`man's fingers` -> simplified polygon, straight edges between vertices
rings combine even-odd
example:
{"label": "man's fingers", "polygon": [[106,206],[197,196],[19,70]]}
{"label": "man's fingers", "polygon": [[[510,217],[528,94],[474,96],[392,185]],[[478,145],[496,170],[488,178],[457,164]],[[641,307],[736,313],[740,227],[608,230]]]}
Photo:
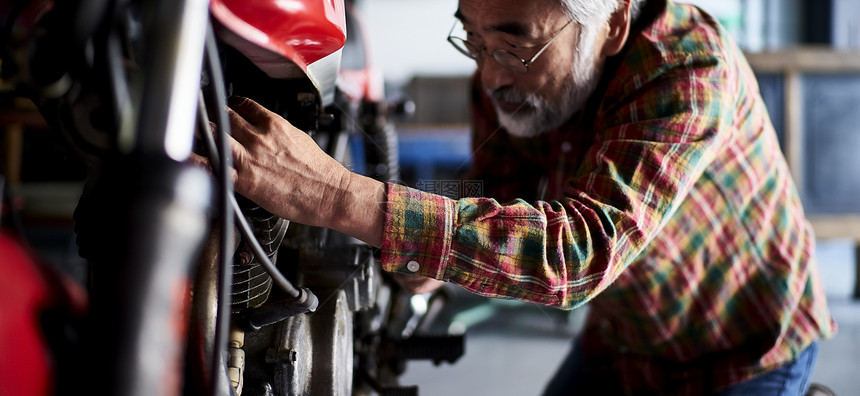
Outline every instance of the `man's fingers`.
{"label": "man's fingers", "polygon": [[261,105],[250,99],[242,97],[230,97],[228,100],[229,107],[233,109],[243,118],[249,123],[256,126],[266,126],[273,115],[271,112]]}
{"label": "man's fingers", "polygon": [[247,151],[245,147],[238,141],[232,136],[227,136],[227,142],[229,146],[232,153],[232,157],[233,163],[234,168],[243,166],[247,156]]}
{"label": "man's fingers", "polygon": [[[188,159],[188,163],[201,168],[215,176],[215,172],[212,168],[212,164],[208,158],[192,152]],[[237,142],[231,138],[227,140],[233,153],[233,163],[241,163],[245,160],[242,156],[246,155],[244,148]],[[229,169],[234,186],[238,181],[238,174],[235,165]]]}
{"label": "man's fingers", "polygon": [[192,152],[188,159],[188,162],[203,169],[207,171],[211,174],[212,173],[211,164],[208,158],[202,156]]}
{"label": "man's fingers", "polygon": [[[232,136],[228,135],[227,138],[227,143],[232,154],[232,159],[234,167],[243,165],[243,161],[245,161],[248,154],[246,148]],[[189,162],[195,165],[200,166],[212,172],[212,165],[209,158],[193,153],[189,156]]]}
{"label": "man's fingers", "polygon": [[226,108],[230,125],[231,135],[240,142],[247,143],[250,137],[252,137],[256,130],[256,128],[240,115],[231,108]]}

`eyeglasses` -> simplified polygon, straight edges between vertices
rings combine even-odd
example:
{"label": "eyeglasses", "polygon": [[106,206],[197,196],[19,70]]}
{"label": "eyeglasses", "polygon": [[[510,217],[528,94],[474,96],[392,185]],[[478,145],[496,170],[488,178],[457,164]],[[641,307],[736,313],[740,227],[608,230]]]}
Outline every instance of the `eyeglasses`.
{"label": "eyeglasses", "polygon": [[[510,70],[520,74],[528,73],[529,67],[549,46],[574,20],[570,20],[549,39],[531,59],[525,60],[514,54],[504,49],[497,49],[492,52],[493,59],[502,66]],[[454,29],[460,21],[456,19],[449,32],[447,39],[457,50],[466,56],[476,61],[481,61],[485,48],[480,48],[460,37],[453,36]]]}

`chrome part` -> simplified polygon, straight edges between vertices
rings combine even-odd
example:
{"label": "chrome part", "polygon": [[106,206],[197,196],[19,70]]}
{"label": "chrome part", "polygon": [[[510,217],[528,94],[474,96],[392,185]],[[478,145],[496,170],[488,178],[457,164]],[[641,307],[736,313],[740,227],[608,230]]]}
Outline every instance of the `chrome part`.
{"label": "chrome part", "polygon": [[174,43],[174,45],[152,45],[147,48],[144,68],[146,72],[141,101],[141,111],[146,117],[138,117],[136,142],[140,151],[150,153],[165,153],[175,161],[184,161],[191,152],[196,111],[197,93],[199,89],[208,16],[208,0],[185,0],[181,1],[153,3],[153,13],[158,23],[147,27],[145,35],[152,38],[150,43]]}
{"label": "chrome part", "polygon": [[312,386],[315,393],[337,396],[350,396],[352,392],[353,354],[353,314],[349,307],[346,294],[341,289],[328,297],[328,303],[320,307],[317,312],[311,318],[311,326],[314,354],[314,361],[312,373]]}

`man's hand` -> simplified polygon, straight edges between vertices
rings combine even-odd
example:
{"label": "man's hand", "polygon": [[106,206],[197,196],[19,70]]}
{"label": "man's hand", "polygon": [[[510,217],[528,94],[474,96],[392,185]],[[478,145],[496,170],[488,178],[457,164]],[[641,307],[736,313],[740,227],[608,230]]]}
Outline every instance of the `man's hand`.
{"label": "man's hand", "polygon": [[[360,239],[373,246],[380,246],[384,224],[384,207],[385,189],[383,184],[375,180],[350,172],[319,148],[314,140],[278,115],[269,111],[249,98],[230,99],[229,117],[232,136],[229,140],[233,156],[235,190],[275,215],[307,225],[328,227]],[[193,157],[194,162],[207,163],[202,157]]]}
{"label": "man's hand", "polygon": [[[233,152],[234,180],[235,190],[275,215],[303,224],[331,228],[355,237],[373,246],[380,247],[382,240],[385,209],[385,186],[380,182],[349,171],[319,148],[314,140],[281,117],[247,98],[231,99],[228,111],[232,136],[228,141]],[[419,294],[433,291],[445,282],[420,276],[392,273],[393,277],[408,293]],[[208,160],[193,154],[192,161],[208,167]]]}

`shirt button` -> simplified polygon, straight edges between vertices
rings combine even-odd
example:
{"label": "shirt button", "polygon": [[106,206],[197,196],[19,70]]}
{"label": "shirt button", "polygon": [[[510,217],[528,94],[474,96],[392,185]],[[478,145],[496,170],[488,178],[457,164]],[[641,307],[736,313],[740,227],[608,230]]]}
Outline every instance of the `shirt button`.
{"label": "shirt button", "polygon": [[566,153],[571,151],[572,149],[572,144],[569,142],[566,141],[561,144],[561,150]]}
{"label": "shirt button", "polygon": [[407,264],[407,269],[412,272],[416,272],[419,270],[420,266],[418,262],[413,260],[414,261],[409,261]]}

